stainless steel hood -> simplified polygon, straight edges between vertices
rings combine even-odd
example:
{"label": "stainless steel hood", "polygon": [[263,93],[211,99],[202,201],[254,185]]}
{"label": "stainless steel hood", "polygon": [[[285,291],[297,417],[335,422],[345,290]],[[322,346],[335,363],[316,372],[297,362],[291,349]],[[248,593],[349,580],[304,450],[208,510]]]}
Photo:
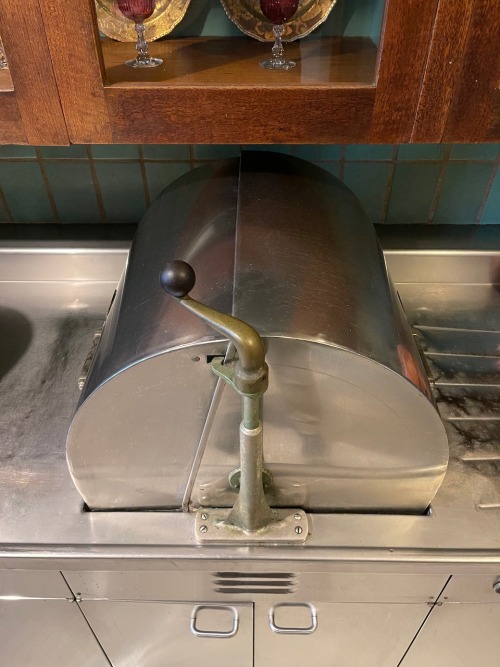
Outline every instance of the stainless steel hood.
{"label": "stainless steel hood", "polygon": [[443,480],[448,458],[447,438],[400,303],[388,277],[373,228],[353,194],[335,178],[310,163],[280,155],[248,153],[241,158],[198,169],[167,188],[149,209],[139,228],[69,432],[67,454],[72,477],[86,504],[93,509],[130,509],[232,506],[236,495],[227,478],[239,464],[237,440],[239,416],[237,396],[214,378],[207,361],[230,354],[227,341],[163,294],[157,279],[166,260],[183,259],[195,265],[198,281],[193,295],[199,300],[250,323],[264,338],[270,372],[270,387],[264,401],[264,458],[273,480],[266,493],[273,507],[295,507],[313,511],[423,513]]}

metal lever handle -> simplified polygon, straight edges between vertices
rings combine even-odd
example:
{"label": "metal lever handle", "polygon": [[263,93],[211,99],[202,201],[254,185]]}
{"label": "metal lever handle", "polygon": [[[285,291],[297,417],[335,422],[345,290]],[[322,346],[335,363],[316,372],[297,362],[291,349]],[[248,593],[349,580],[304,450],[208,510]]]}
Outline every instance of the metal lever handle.
{"label": "metal lever handle", "polygon": [[237,361],[230,365],[223,365],[220,361],[212,360],[212,370],[235,388],[243,399],[243,419],[240,428],[240,460],[241,470],[239,495],[226,523],[248,533],[252,533],[268,525],[276,519],[265,498],[262,479],[263,461],[263,447],[262,426],[260,418],[260,397],[266,391],[268,384],[268,369],[265,359],[264,345],[258,332],[245,322],[211,308],[189,297],[189,292],[194,286],[196,278],[193,268],[185,262],[177,260],[165,265],[160,275],[160,282],[164,290],[179,301],[182,305],[205,321],[216,330],[227,336],[236,348],[238,355]]}
{"label": "metal lever handle", "polygon": [[[216,310],[191,298],[189,294],[196,282],[196,277],[193,268],[181,259],[166,263],[160,275],[160,282],[164,290],[173,297],[177,298],[182,305],[205,321],[216,330],[229,338],[234,345],[238,353],[238,360],[234,367],[234,386],[241,395],[261,395],[268,387],[268,369],[265,359],[265,352],[262,340],[258,332],[246,323],[232,316]],[[256,426],[247,425],[250,429]]]}

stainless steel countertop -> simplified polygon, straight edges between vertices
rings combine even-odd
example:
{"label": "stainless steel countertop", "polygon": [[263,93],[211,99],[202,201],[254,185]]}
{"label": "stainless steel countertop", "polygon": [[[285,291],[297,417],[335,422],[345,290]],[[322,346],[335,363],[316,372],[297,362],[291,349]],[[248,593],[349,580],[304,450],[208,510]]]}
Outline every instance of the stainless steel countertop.
{"label": "stainless steel countertop", "polygon": [[[257,546],[199,546],[194,537],[194,515],[180,512],[86,512],[68,473],[65,456],[65,438],[78,398],[77,379],[94,333],[103,320],[127,255],[127,244],[99,243],[29,247],[13,243],[0,247],[0,331],[3,337],[0,358],[0,555],[4,567],[20,567],[38,561],[50,565],[61,561],[95,563],[111,559],[158,560],[203,558],[303,560],[404,567],[407,562],[468,568],[478,563],[498,569],[500,562],[500,428],[498,372],[500,365],[500,251],[387,250],[386,259],[411,323],[426,328],[456,327],[477,330],[496,348],[496,354],[483,356],[482,378],[491,379],[491,402],[486,431],[484,415],[463,420],[464,401],[443,401],[444,417],[448,417],[451,452],[449,471],[428,516],[325,514],[310,515],[311,536],[304,546],[283,547]],[[430,352],[428,356],[439,376],[443,355]],[[461,356],[453,356],[455,384],[461,377]],[[437,381],[444,389],[451,383],[445,371]],[[456,424],[468,425],[467,437]]]}

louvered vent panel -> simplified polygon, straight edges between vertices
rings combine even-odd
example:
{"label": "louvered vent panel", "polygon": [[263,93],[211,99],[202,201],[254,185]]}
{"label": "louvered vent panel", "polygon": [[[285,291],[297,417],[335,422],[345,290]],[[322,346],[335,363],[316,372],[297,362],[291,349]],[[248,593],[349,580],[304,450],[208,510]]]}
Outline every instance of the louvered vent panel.
{"label": "louvered vent panel", "polygon": [[297,575],[292,573],[274,572],[269,573],[225,572],[216,572],[214,575],[214,588],[216,592],[228,594],[240,594],[245,593],[283,595],[293,593],[295,590],[297,582]]}

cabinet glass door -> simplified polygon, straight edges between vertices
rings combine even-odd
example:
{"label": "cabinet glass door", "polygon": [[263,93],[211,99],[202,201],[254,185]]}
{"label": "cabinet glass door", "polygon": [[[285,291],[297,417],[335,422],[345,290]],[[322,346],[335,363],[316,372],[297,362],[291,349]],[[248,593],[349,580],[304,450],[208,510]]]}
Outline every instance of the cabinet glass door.
{"label": "cabinet glass door", "polygon": [[[83,0],[71,3],[40,0],[52,57],[71,140],[76,143],[97,142],[166,143],[235,143],[239,144],[395,141],[406,141],[410,138],[435,15],[436,1],[414,0],[410,3],[397,0],[284,0],[287,10],[278,16],[266,6],[272,4],[262,0],[157,0],[152,14],[153,0],[122,0],[122,11],[113,0]],[[293,68],[279,70],[262,68],[261,63],[270,59],[275,32],[272,24],[283,18],[284,59],[296,62]],[[143,21],[149,56],[163,61],[155,67],[132,67],[125,64],[136,56],[136,34],[134,18]],[[143,14],[138,13],[141,4],[145,5]]]}

